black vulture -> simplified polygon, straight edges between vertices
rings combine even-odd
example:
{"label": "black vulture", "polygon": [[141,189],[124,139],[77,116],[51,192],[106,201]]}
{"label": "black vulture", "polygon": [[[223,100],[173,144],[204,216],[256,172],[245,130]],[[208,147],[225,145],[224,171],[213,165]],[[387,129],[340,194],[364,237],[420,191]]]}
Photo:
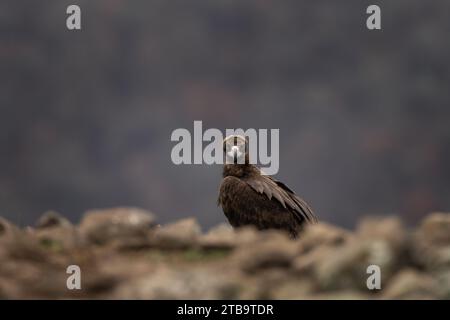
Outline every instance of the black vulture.
{"label": "black vulture", "polygon": [[305,224],[317,223],[317,219],[310,206],[283,183],[267,175],[263,175],[258,167],[249,163],[249,141],[244,136],[233,135],[226,138],[223,142],[224,152],[228,160],[223,169],[223,180],[220,187],[218,202],[231,225],[236,228],[247,225],[254,225],[258,230],[271,229],[279,229],[287,231],[292,238],[296,238]]}

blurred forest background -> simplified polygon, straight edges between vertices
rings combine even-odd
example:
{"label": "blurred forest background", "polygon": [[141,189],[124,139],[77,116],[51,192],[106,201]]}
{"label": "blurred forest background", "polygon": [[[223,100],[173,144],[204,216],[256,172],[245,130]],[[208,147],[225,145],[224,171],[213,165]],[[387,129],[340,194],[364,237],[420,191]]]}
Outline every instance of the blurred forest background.
{"label": "blurred forest background", "polygon": [[[366,8],[372,1],[224,0],[167,0],[23,1],[1,0],[0,5],[0,215],[22,225],[31,224],[46,210],[53,209],[77,222],[86,209],[125,205],[142,207],[152,211],[164,222],[195,215],[205,229],[225,220],[216,200],[221,177],[221,166],[176,166],[170,161],[171,133],[176,128],[192,129],[194,120],[203,120],[204,128],[280,128],[280,170],[277,177],[310,202],[320,218],[350,228],[360,215],[399,213],[410,224],[431,210],[450,210],[450,1],[375,1],[382,9],[382,31],[366,30]],[[66,9],[69,4],[79,4],[82,11],[82,31],[66,30]]]}

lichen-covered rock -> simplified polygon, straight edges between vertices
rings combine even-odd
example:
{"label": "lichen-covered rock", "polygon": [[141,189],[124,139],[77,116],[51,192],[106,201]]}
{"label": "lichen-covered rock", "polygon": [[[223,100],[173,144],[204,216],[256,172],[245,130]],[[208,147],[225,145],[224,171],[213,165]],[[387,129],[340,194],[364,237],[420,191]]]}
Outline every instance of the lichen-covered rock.
{"label": "lichen-covered rock", "polygon": [[[39,220],[36,228],[20,228],[0,218],[0,298],[11,299],[239,299],[450,299],[450,279],[449,214],[432,214],[414,231],[406,230],[396,218],[370,218],[362,220],[354,233],[325,223],[307,227],[297,240],[290,239],[286,233],[274,230],[259,231],[252,227],[231,228],[223,224],[203,234],[194,218],[183,219],[163,226],[156,226],[152,214],[132,207],[89,211],[79,225],[72,225],[61,216],[49,213]],[[82,273],[82,290],[66,290],[67,275],[66,270],[69,265],[79,265]],[[367,285],[369,265],[377,265],[381,272],[381,290],[368,290]]]}
{"label": "lichen-covered rock", "polygon": [[354,288],[367,291],[366,281],[368,276],[367,272],[367,268],[372,265],[379,266],[382,273],[383,279],[387,280],[395,272],[398,262],[395,256],[395,250],[385,241],[375,239],[373,241],[357,239],[345,246],[332,251],[328,251],[328,255],[322,255],[316,265],[315,275],[321,288],[325,290],[340,290]]}
{"label": "lichen-covered rock", "polygon": [[335,248],[328,246],[323,247],[314,249],[316,250],[311,250],[299,255],[294,259],[292,263],[292,267],[293,271],[303,277],[315,277],[317,271],[319,267],[329,256],[333,255]]}
{"label": "lichen-covered rock", "polygon": [[159,268],[152,273],[132,280],[117,287],[112,296],[113,298],[122,299],[231,299],[236,298],[241,286],[237,278],[229,273],[218,272],[214,269],[198,267],[189,269],[167,268]]}
{"label": "lichen-covered rock", "polygon": [[47,249],[55,251],[66,251],[74,248],[78,246],[82,246],[84,244],[80,235],[77,229],[72,226],[62,226],[54,225],[56,226],[37,229],[34,233],[41,246]]}
{"label": "lichen-covered rock", "polygon": [[155,217],[152,213],[141,209],[133,208],[115,208],[111,209],[93,210],[87,212],[82,220],[79,228],[81,233],[87,241],[97,244],[104,244],[110,241],[114,241],[132,239],[140,239],[144,240],[148,237],[148,233],[150,229],[156,226]]}
{"label": "lichen-covered rock", "polygon": [[424,219],[420,226],[418,230],[418,235],[422,238],[419,238],[428,244],[439,246],[450,246],[450,213],[432,213]]}
{"label": "lichen-covered rock", "polygon": [[327,223],[321,222],[322,223],[307,226],[304,231],[300,236],[299,240],[303,251],[308,252],[312,250],[317,247],[330,246],[337,246],[341,245],[350,240],[352,237],[351,233],[341,228],[333,226]]}
{"label": "lichen-covered rock", "polygon": [[271,231],[267,231],[261,232],[258,240],[246,246],[239,247],[233,256],[234,262],[247,272],[253,272],[262,269],[273,267],[289,267],[294,258],[298,254],[299,248],[298,243],[290,239],[287,234]]}
{"label": "lichen-covered rock", "polygon": [[439,285],[439,291],[442,295],[442,299],[450,300],[450,269],[448,269],[437,273],[433,274],[433,278],[436,279],[436,280]]}
{"label": "lichen-covered rock", "polygon": [[10,270],[21,270],[22,265],[33,264],[38,264],[42,266],[50,262],[52,258],[39,243],[34,235],[28,232],[25,232],[17,229],[13,232],[0,239],[0,276],[5,269],[12,264],[18,268],[13,268]]}
{"label": "lichen-covered rock", "polygon": [[251,226],[243,226],[245,227],[241,227],[234,229],[236,242],[238,247],[246,246],[259,241],[264,234],[257,230],[255,227]]}
{"label": "lichen-covered rock", "polygon": [[306,278],[302,279],[289,279],[277,285],[271,290],[269,298],[274,299],[292,300],[303,299],[308,299],[317,289],[314,283],[311,279]]}
{"label": "lichen-covered rock", "polygon": [[347,290],[357,288],[364,292],[368,291],[366,281],[368,276],[367,268],[372,265],[378,266],[382,273],[383,280],[387,281],[407,260],[407,234],[399,220],[395,218],[377,218],[373,217],[364,219],[358,226],[355,234],[345,236],[345,244],[331,248],[324,246],[320,246],[318,251],[298,257],[294,263],[294,269],[298,272],[308,272],[314,274],[321,288],[325,290]]}
{"label": "lichen-covered rock", "polygon": [[321,265],[338,250],[344,246],[348,245],[353,240],[353,236],[349,231],[324,223],[319,223],[319,224],[308,226],[298,240],[299,244],[300,254],[296,257],[292,263],[292,268],[295,273],[303,277],[315,277],[318,271],[320,265]]}
{"label": "lichen-covered rock", "polygon": [[204,235],[199,238],[199,244],[202,248],[209,249],[230,249],[236,247],[237,243],[236,233],[230,225],[222,224],[218,226],[211,229]]}
{"label": "lichen-covered rock", "polygon": [[58,213],[54,211],[47,211],[39,218],[36,224],[36,229],[43,229],[55,227],[72,227],[72,225],[69,220],[64,217]]}
{"label": "lichen-covered rock", "polygon": [[248,245],[252,243],[257,242],[261,234],[257,230],[256,228],[249,226],[242,227],[234,229],[228,225],[222,224],[209,230],[209,232],[203,235],[199,239],[199,244],[202,248],[209,249],[233,249],[240,246]]}
{"label": "lichen-covered rock", "polygon": [[387,299],[437,299],[442,298],[442,290],[439,286],[438,282],[430,276],[411,269],[405,269],[397,274],[387,283],[387,287],[382,292],[382,298]]}
{"label": "lichen-covered rock", "polygon": [[58,213],[52,211],[48,211],[39,218],[36,224],[36,228],[27,228],[26,233],[36,238],[36,242],[40,244],[40,246],[46,249],[54,251],[63,251],[72,249],[82,244],[82,240],[77,228],[68,220]]}
{"label": "lichen-covered rock", "polygon": [[152,236],[152,241],[153,245],[163,248],[170,249],[181,249],[186,248],[193,247],[197,245],[197,241],[201,234],[201,229],[195,218],[187,218],[178,221],[174,223],[168,224],[157,228]]}
{"label": "lichen-covered rock", "polygon": [[396,217],[366,217],[359,223],[355,234],[361,239],[374,240],[380,240],[385,242],[394,250],[396,255],[404,254],[403,249],[404,251],[408,240],[407,234],[400,220]]}
{"label": "lichen-covered rock", "polygon": [[450,267],[450,213],[433,213],[424,219],[414,236],[412,252],[412,255],[417,264],[426,268],[432,272],[442,270],[448,270]]}
{"label": "lichen-covered rock", "polygon": [[12,224],[12,223],[5,219],[1,217],[0,218],[0,239],[1,241],[2,237],[4,238],[18,232],[18,228]]}
{"label": "lichen-covered rock", "polygon": [[323,293],[314,294],[309,296],[309,299],[324,300],[367,300],[372,298],[373,297],[369,294],[364,293],[360,291],[354,290],[339,290],[341,291],[321,292]]}

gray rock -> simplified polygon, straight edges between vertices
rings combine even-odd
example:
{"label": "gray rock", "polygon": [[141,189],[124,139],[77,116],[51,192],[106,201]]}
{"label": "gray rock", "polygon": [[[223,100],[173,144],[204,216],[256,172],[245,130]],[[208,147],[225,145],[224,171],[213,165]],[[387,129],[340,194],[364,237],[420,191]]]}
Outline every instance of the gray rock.
{"label": "gray rock", "polygon": [[221,224],[211,229],[204,235],[199,238],[199,244],[201,248],[208,249],[231,249],[236,247],[238,242],[237,241],[236,233],[231,226],[225,224]]}
{"label": "gray rock", "polygon": [[434,274],[434,277],[439,285],[440,291],[438,292],[442,294],[442,299],[450,300],[450,269],[448,269],[441,272]]}
{"label": "gray rock", "polygon": [[129,239],[140,239],[144,240],[148,237],[148,233],[150,229],[156,226],[155,217],[152,213],[141,209],[133,208],[111,208],[113,209],[93,210],[87,212],[81,222],[79,229],[83,236],[90,242],[97,244],[104,244],[111,241],[123,241]]}
{"label": "gray rock", "polygon": [[374,218],[365,218],[358,226],[356,234],[351,238],[347,238],[345,245],[331,249],[325,247],[321,247],[319,252],[312,252],[309,256],[297,258],[293,266],[297,272],[305,272],[314,273],[319,283],[320,287],[326,290],[347,290],[355,288],[365,291],[368,291],[366,284],[367,276],[367,267],[371,265],[375,265],[380,267],[382,274],[383,280],[386,281],[401,267],[405,260],[406,253],[407,235],[400,221],[395,218]]}
{"label": "gray rock", "polygon": [[328,246],[321,248],[316,248],[300,255],[295,258],[292,263],[292,268],[295,273],[302,277],[311,277],[315,276],[316,272],[321,264],[328,259],[328,257],[332,256],[334,252],[334,248],[330,246]]}
{"label": "gray rock", "polygon": [[113,297],[123,299],[231,299],[236,298],[241,286],[240,282],[237,277],[228,272],[218,271],[208,268],[192,268],[188,269],[166,268],[161,268],[156,270],[152,273],[132,280],[119,286],[113,294]]}
{"label": "gray rock", "polygon": [[[232,229],[225,225],[218,226],[202,236],[198,223],[193,218],[185,219],[167,225],[156,227],[153,218],[147,213],[137,209],[119,208],[110,210],[92,211],[87,213],[80,226],[69,225],[58,218],[55,224],[51,215],[48,223],[44,221],[37,229],[28,228],[20,229],[0,217],[0,298],[125,299],[378,299],[450,299],[450,255],[447,230],[448,215],[438,214],[427,217],[412,238],[398,220],[391,218],[376,218],[366,219],[358,225],[356,232],[347,231],[324,223],[306,228],[298,240],[292,240],[285,233],[273,230],[259,231],[252,227]],[[67,267],[70,263],[80,265],[83,273],[83,288],[81,292],[68,291],[65,286]],[[367,267],[373,263],[381,268],[381,290],[369,290],[366,285],[368,276]]]}
{"label": "gray rock", "polygon": [[432,213],[423,220],[419,228],[418,232],[422,240],[428,244],[431,244],[437,246],[450,246],[450,213]]}
{"label": "gray rock", "polygon": [[315,274],[320,287],[325,290],[345,290],[354,288],[358,288],[364,291],[368,290],[366,284],[367,276],[367,267],[371,265],[376,265],[380,267],[382,273],[383,279],[387,280],[395,272],[398,262],[395,255],[395,251],[386,241],[380,240],[364,240],[356,239],[344,247],[339,248],[321,256],[320,261],[316,262],[316,267]]}
{"label": "gray rock", "polygon": [[28,262],[43,262],[48,261],[48,256],[45,251],[40,245],[35,235],[29,232],[19,231],[14,231],[0,239],[0,258],[2,255],[4,259],[3,261],[10,259],[13,260]]}
{"label": "gray rock", "polygon": [[361,239],[370,240],[381,240],[389,244],[392,249],[396,251],[395,255],[404,254],[401,251],[405,250],[406,245],[409,239],[401,221],[396,217],[365,217],[358,225],[355,235]]}
{"label": "gray rock", "polygon": [[71,226],[56,225],[54,226],[35,230],[35,234],[41,246],[52,251],[64,251],[68,250],[73,249],[80,246],[85,245],[78,231],[75,227]]}
{"label": "gray rock", "polygon": [[382,299],[437,299],[442,298],[442,291],[435,279],[430,276],[411,269],[405,269],[394,276],[387,284],[386,289],[382,290]]}
{"label": "gray rock", "polygon": [[325,293],[314,294],[309,296],[308,298],[310,299],[319,300],[365,300],[372,299],[375,297],[372,295],[365,294],[359,291],[353,290],[342,290],[340,291],[333,291]]}
{"label": "gray rock", "polygon": [[244,246],[256,242],[261,238],[261,234],[256,228],[249,226],[233,229],[230,225],[222,224],[218,226],[213,228],[207,233],[199,238],[199,244],[202,248],[209,249],[233,249],[240,246]]}
{"label": "gray rock", "polygon": [[307,299],[313,295],[317,289],[315,285],[312,280],[305,278],[307,279],[290,279],[289,281],[285,281],[281,284],[270,290],[270,299],[293,300],[300,300]]}
{"label": "gray rock", "polygon": [[162,226],[156,229],[152,237],[152,241],[153,245],[160,248],[171,249],[182,249],[196,246],[199,238],[201,234],[201,230],[195,218],[186,218],[170,224]]}
{"label": "gray rock", "polygon": [[259,242],[260,240],[264,238],[265,233],[263,232],[258,231],[255,227],[251,226],[243,226],[245,227],[241,227],[234,229],[236,243],[238,247],[251,245],[253,243]]}
{"label": "gray rock", "polygon": [[294,257],[298,254],[299,248],[298,243],[290,239],[287,234],[274,231],[265,231],[259,233],[260,235],[258,240],[246,246],[240,246],[233,255],[233,258],[236,264],[240,266],[241,269],[247,272],[253,272],[262,269],[274,267],[289,267]]}
{"label": "gray rock", "polygon": [[0,240],[2,236],[7,236],[13,234],[11,233],[15,233],[19,232],[19,229],[17,227],[7,220],[1,217],[0,218]]}
{"label": "gray rock", "polygon": [[450,267],[450,214],[438,213],[434,213],[424,219],[424,220],[414,236],[413,241],[412,255],[416,263],[432,272],[443,270],[448,270]]}
{"label": "gray rock", "polygon": [[72,227],[72,225],[69,220],[65,218],[61,215],[58,213],[54,211],[48,211],[43,214],[38,220],[36,224],[36,228],[38,229],[42,229],[54,227]]}
{"label": "gray rock", "polygon": [[350,240],[352,236],[351,233],[341,228],[333,226],[327,223],[321,222],[322,223],[307,226],[301,235],[299,241],[304,252],[310,251],[317,247],[328,246],[338,246],[343,244]]}

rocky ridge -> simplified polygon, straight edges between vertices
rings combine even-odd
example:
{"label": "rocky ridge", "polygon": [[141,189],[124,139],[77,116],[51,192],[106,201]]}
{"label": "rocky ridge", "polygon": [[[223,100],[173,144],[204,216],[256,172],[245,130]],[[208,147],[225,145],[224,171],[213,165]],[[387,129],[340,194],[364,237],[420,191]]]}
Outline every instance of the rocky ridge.
{"label": "rocky ridge", "polygon": [[[28,299],[32,298],[55,299],[63,298],[100,299],[450,299],[450,213],[433,213],[427,216],[415,230],[406,229],[397,217],[367,218],[360,222],[355,231],[345,230],[323,222],[307,228],[298,240],[290,240],[286,234],[276,231],[261,232],[249,227],[235,230],[224,224],[203,233],[194,218],[183,219],[167,225],[160,226],[152,213],[136,208],[114,208],[88,211],[78,225],[74,225],[58,213],[48,212],[41,217],[35,226],[22,229],[0,217],[0,299]],[[69,276],[66,268],[71,265],[78,265],[81,271],[81,290],[68,290],[66,283]],[[381,271],[381,289],[369,290],[367,286],[369,265],[377,265]]]}

